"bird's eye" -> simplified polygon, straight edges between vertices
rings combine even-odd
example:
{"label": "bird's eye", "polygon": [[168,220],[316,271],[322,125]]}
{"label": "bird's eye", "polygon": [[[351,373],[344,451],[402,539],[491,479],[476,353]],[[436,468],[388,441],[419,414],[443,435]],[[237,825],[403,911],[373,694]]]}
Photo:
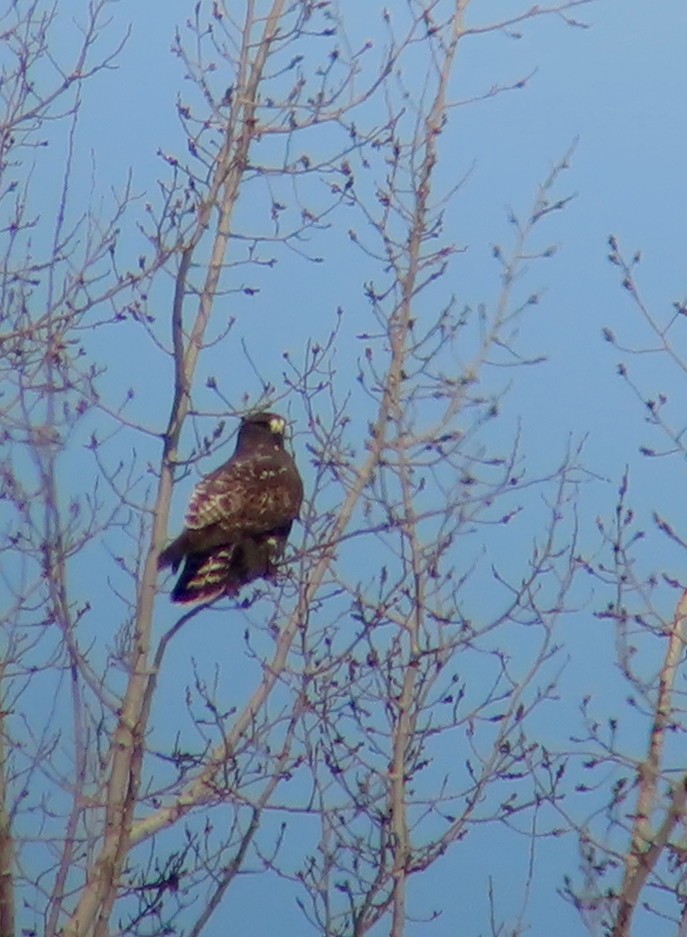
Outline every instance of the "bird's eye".
{"label": "bird's eye", "polygon": [[279,417],[274,417],[270,419],[269,426],[272,433],[277,434],[283,434],[285,427],[285,422],[283,418]]}

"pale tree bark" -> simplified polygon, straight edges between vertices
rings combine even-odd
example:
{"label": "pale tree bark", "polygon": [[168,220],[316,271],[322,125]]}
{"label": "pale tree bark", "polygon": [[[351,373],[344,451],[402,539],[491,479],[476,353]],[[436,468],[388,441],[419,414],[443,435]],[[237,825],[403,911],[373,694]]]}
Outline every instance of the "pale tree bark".
{"label": "pale tree bark", "polygon": [[[630,937],[671,921],[675,933],[684,934],[686,925],[681,868],[684,862],[684,827],[687,820],[687,772],[678,741],[687,730],[684,719],[685,627],[687,620],[687,591],[682,581],[655,567],[657,556],[666,561],[674,550],[676,569],[684,565],[685,538],[679,533],[680,523],[653,509],[647,530],[633,505],[630,470],[626,470],[620,485],[614,517],[611,522],[599,521],[604,553],[588,569],[613,596],[598,617],[616,627],[616,667],[627,688],[625,711],[607,725],[597,719],[588,699],[583,706],[586,727],[584,767],[589,773],[608,767],[606,815],[611,821],[604,830],[593,818],[580,827],[585,884],[569,887],[569,894],[592,934],[601,926],[617,937]],[[646,377],[635,377],[635,359],[650,350],[665,366],[656,372],[658,382],[687,379],[687,359],[683,356],[678,330],[683,311],[679,301],[664,313],[655,311],[642,295],[637,280],[640,252],[628,260],[615,237],[610,237],[608,259],[620,273],[622,288],[651,335],[649,346],[629,344],[609,326],[603,329],[604,340],[623,356],[616,370],[642,407],[654,437],[639,448],[646,460],[685,456],[681,414],[673,415],[667,394],[656,388],[645,391]],[[640,755],[622,743],[620,733],[628,723],[643,730],[647,745]],[[672,617],[663,611],[677,591]]]}
{"label": "pale tree bark", "polygon": [[[550,215],[567,204],[556,191],[568,166],[567,155],[544,180],[522,221],[513,213],[511,248],[494,247],[494,289],[478,308],[460,311],[447,276],[461,250],[444,235],[444,215],[461,189],[440,184],[445,132],[459,100],[454,90],[462,43],[543,18],[574,25],[579,0],[523,9],[500,21],[467,21],[468,2],[410,2],[400,15],[380,11],[383,42],[353,46],[345,34],[348,12],[327,2],[199,3],[172,44],[197,95],[177,100],[184,157],[166,153],[159,191],[139,209],[129,181],[106,223],[89,210],[70,223],[81,95],[98,70],[87,59],[102,31],[105,3],[88,4],[80,54],[35,108],[26,71],[48,46],[58,7],[40,17],[40,3],[29,4],[25,24],[39,23],[34,41],[19,29],[17,83],[25,109],[10,109],[0,142],[4,159],[22,126],[35,147],[42,120],[66,118],[67,162],[47,259],[38,264],[31,254],[33,216],[20,204],[3,267],[2,373],[12,391],[1,403],[23,457],[2,462],[2,494],[14,509],[1,549],[20,554],[9,612],[9,724],[3,744],[22,763],[3,779],[0,848],[7,871],[20,853],[14,823],[26,788],[33,799],[25,816],[43,816],[36,861],[44,864],[31,897],[35,928],[65,937],[107,937],[116,918],[127,933],[169,932],[178,926],[200,936],[247,866],[289,880],[311,926],[331,937],[386,927],[401,937],[412,915],[411,883],[481,825],[510,823],[558,801],[563,767],[528,733],[540,706],[555,699],[555,632],[576,567],[574,505],[580,473],[576,447],[535,476],[525,470],[516,432],[502,446],[482,432],[497,418],[504,387],[491,371],[502,363],[534,363],[517,351],[517,325],[538,294],[521,301],[515,288],[528,267],[554,254],[531,243]],[[218,456],[225,417],[271,404],[293,407],[311,483],[287,577],[233,601],[183,612],[162,636],[155,629],[165,618],[156,561],[169,533],[172,498],[204,455]],[[336,364],[344,314],[307,342],[301,362],[284,357],[256,395],[239,401],[230,377],[207,375],[206,363],[221,345],[220,367],[250,355],[247,341],[233,338],[234,297],[252,294],[284,256],[320,263],[319,236],[344,224],[361,261],[360,289],[370,313],[365,333],[344,336],[361,347],[360,361]],[[253,680],[240,699],[193,662],[177,695],[188,725],[170,742],[157,701],[177,643],[200,618],[229,613],[245,625],[244,652]],[[124,326],[167,368],[169,410],[158,419],[109,393],[94,334]],[[533,490],[547,492],[547,517],[516,574],[504,574],[472,546],[474,533],[502,529],[519,516]],[[320,842],[294,835],[300,865],[281,857],[286,832],[264,842],[277,815],[317,820]],[[93,545],[108,558],[107,594],[93,609],[81,557]],[[93,479],[74,494],[67,453],[88,452]],[[61,703],[36,722],[30,703],[41,679]],[[9,874],[0,891],[0,914],[16,930],[13,882]],[[513,662],[508,629],[527,633],[528,655]],[[522,78],[502,87],[487,83],[475,102],[525,86]],[[486,584],[499,598],[487,615],[474,600]],[[410,95],[418,49],[423,51],[423,90]],[[455,739],[461,757],[446,763],[437,739]],[[31,751],[17,745],[16,718],[31,728]],[[486,689],[470,680],[470,666],[487,661]],[[217,807],[230,817],[222,839],[212,822]],[[425,782],[423,771],[441,765],[442,781]],[[255,198],[249,223],[241,214],[241,198]],[[102,623],[118,615],[117,633],[105,635]],[[142,251],[133,261],[123,230]],[[161,834],[179,836],[165,855]],[[72,88],[63,112],[50,110]]]}
{"label": "pale tree bark", "polygon": [[5,937],[12,937],[15,933],[15,907],[13,867],[14,861],[13,834],[9,807],[9,803],[7,759],[8,755],[5,733],[5,725],[6,715],[4,711],[0,716],[0,936]]}

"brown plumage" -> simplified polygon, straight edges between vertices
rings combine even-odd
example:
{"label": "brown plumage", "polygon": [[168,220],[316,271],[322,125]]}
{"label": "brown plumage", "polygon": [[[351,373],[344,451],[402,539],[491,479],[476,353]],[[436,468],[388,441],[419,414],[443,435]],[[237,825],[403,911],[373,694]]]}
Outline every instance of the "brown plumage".
{"label": "brown plumage", "polygon": [[182,533],[159,556],[158,569],[171,566],[175,573],[183,559],[184,567],[171,595],[172,601],[185,603],[236,594],[242,586],[260,577],[273,578],[276,572],[276,565],[284,550],[293,521],[298,515],[303,495],[302,481],[292,457],[284,448],[285,419],[273,413],[260,412],[244,419],[239,430],[236,450],[230,459],[198,483],[190,500]]}

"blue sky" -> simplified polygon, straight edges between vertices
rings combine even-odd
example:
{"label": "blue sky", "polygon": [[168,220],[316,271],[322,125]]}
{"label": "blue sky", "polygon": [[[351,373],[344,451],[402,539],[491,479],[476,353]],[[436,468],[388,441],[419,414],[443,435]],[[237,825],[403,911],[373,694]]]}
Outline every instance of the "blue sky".
{"label": "blue sky", "polygon": [[[588,434],[584,461],[594,478],[583,488],[581,549],[590,553],[596,548],[594,516],[610,516],[624,465],[631,465],[632,501],[644,524],[655,507],[670,515],[678,528],[685,522],[681,505],[682,463],[640,459],[638,446],[656,444],[641,408],[615,373],[618,362],[627,358],[601,338],[606,325],[628,344],[643,344],[646,334],[607,257],[607,235],[615,233],[629,255],[641,248],[639,276],[646,298],[660,316],[684,294],[687,253],[684,225],[687,185],[684,157],[687,140],[687,70],[682,66],[687,35],[687,8],[682,0],[666,0],[650,9],[634,0],[600,0],[575,12],[591,28],[575,30],[552,18],[522,26],[523,38],[472,37],[459,55],[453,91],[459,100],[534,73],[525,87],[473,106],[456,108],[442,142],[439,182],[446,187],[471,168],[469,181],[448,210],[446,225],[452,239],[467,248],[454,265],[452,287],[460,302],[473,305],[493,299],[497,280],[492,245],[509,243],[508,212],[527,213],[537,185],[576,138],[575,156],[557,191],[577,197],[547,224],[539,246],[557,245],[555,256],[533,265],[525,289],[546,291],[522,326],[522,347],[548,359],[540,367],[519,371],[504,406],[504,418],[512,427],[521,420],[527,464],[535,474],[552,471],[570,439]],[[107,200],[110,188],[122,186],[130,169],[142,203],[157,198],[156,180],[163,170],[156,153],[184,151],[174,101],[187,90],[180,63],[169,53],[175,25],[187,18],[194,4],[177,0],[157,5],[122,0],[112,7],[112,23],[102,38],[106,46],[131,26],[131,36],[114,69],[97,77],[97,92],[85,101],[77,140],[85,179],[92,155],[97,190]],[[367,320],[360,267],[342,231],[326,234],[326,264],[283,263],[262,281],[258,297],[233,299],[231,307],[262,371],[280,385],[283,351],[299,354],[306,337],[324,338],[340,304],[349,323],[337,353],[342,363],[360,353],[353,335]],[[468,862],[461,849],[415,885],[430,910],[439,894],[445,913],[430,931],[439,936],[485,933],[487,895],[476,895],[485,870],[502,873],[502,914],[518,913],[527,858],[526,843],[514,859],[511,842],[489,828],[476,840]],[[563,685],[587,687],[607,714],[622,704],[624,688],[610,681],[613,636],[588,614],[596,600],[590,588],[579,596],[584,609],[567,630],[571,660]],[[300,933],[298,912],[284,883],[272,883],[270,894],[280,913],[262,900],[260,877],[247,876],[207,934],[223,935],[227,918],[245,922],[244,933]],[[575,864],[572,841],[556,848],[548,843],[528,912],[533,934],[574,935],[581,931],[575,912],[552,895],[567,863]],[[110,372],[105,382],[114,396],[158,367],[126,331],[110,337],[126,366]],[[230,659],[237,644],[211,616],[201,645],[189,631],[179,639],[178,655],[195,655],[200,667],[211,667],[219,651]],[[629,360],[650,393],[683,394],[683,387],[659,357]],[[153,426],[165,419],[168,401],[162,381],[150,380],[140,412]],[[518,4],[481,1],[470,5],[475,23],[517,8]],[[644,560],[680,575],[680,554],[659,549]],[[257,390],[234,357],[228,384]],[[380,42],[372,14],[356,23],[354,28]],[[174,700],[175,673],[160,681],[161,700]],[[177,495],[173,516],[179,521],[191,481]],[[236,693],[249,686],[253,671],[247,666],[237,677]],[[296,451],[304,462],[304,439],[296,430]],[[428,932],[419,923],[408,930],[412,937]],[[504,557],[513,547],[506,536],[500,548]],[[673,595],[661,599],[669,610]]]}
{"label": "blue sky", "polygon": [[[648,299],[659,309],[680,296],[686,261],[679,206],[687,199],[687,178],[682,167],[687,76],[679,66],[687,22],[687,10],[676,0],[662,4],[659,15],[648,16],[639,4],[602,0],[576,12],[591,28],[574,30],[550,19],[524,26],[519,41],[499,35],[467,41],[456,68],[456,97],[466,97],[497,82],[516,80],[537,68],[526,89],[455,111],[444,145],[450,153],[438,175],[445,182],[474,165],[471,179],[449,214],[458,243],[470,245],[464,263],[458,264],[459,289],[466,302],[481,302],[494,280],[489,256],[491,243],[508,241],[507,210],[525,211],[538,181],[576,138],[580,138],[565,183],[577,199],[545,231],[560,251],[534,274],[530,283],[547,288],[545,300],[524,326],[527,347],[547,354],[550,363],[521,379],[513,402],[551,442],[550,428],[594,429],[590,443],[598,470],[616,475],[637,435],[641,417],[613,374],[618,355],[600,340],[601,326],[608,325],[620,334],[642,335],[606,256],[606,237],[615,232],[630,253],[641,247],[644,261],[640,272]],[[181,143],[174,98],[186,91],[179,64],[169,52],[174,25],[189,14],[183,3],[166,3],[164,10],[122,1],[113,8],[112,37],[131,23],[132,33],[116,70],[98,78],[98,93],[86,101],[81,131],[83,152],[92,147],[100,187],[121,185],[129,167],[133,168],[135,192],[154,193],[161,167],[155,151],[178,152]],[[311,295],[299,297],[299,319],[315,321],[331,313],[333,301],[321,286],[337,275],[329,264],[323,269],[310,268]],[[262,316],[276,304],[291,273],[287,267],[266,283],[259,301],[245,304]],[[359,298],[358,282],[341,276],[336,295],[354,316]],[[605,446],[603,439],[611,427],[616,434],[631,423],[626,445]],[[514,5],[473,4],[475,21]],[[269,352],[288,348],[289,328],[281,330],[278,318],[270,320],[282,345]],[[543,384],[556,388],[555,394],[537,394]]]}

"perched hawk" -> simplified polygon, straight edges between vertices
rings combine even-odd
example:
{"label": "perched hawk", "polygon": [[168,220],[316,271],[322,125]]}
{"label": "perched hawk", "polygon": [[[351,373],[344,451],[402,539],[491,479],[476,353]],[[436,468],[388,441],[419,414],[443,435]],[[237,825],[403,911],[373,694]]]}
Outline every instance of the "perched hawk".
{"label": "perched hawk", "polygon": [[284,448],[285,419],[275,414],[263,412],[244,418],[239,430],[236,450],[230,459],[198,483],[193,493],[186,513],[184,530],[159,556],[158,569],[171,566],[175,573],[183,559],[184,567],[171,595],[172,601],[184,603],[236,594],[242,586],[260,577],[272,578],[276,571],[276,564],[283,552],[293,521],[298,515],[303,495],[303,484],[293,459]]}

